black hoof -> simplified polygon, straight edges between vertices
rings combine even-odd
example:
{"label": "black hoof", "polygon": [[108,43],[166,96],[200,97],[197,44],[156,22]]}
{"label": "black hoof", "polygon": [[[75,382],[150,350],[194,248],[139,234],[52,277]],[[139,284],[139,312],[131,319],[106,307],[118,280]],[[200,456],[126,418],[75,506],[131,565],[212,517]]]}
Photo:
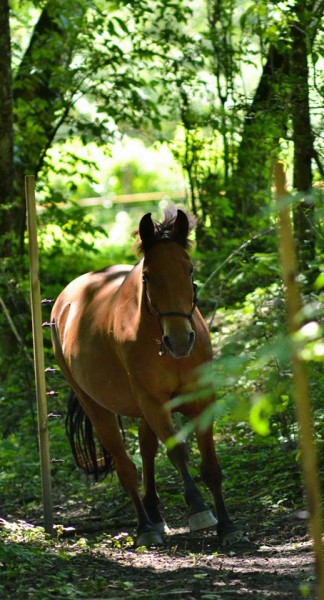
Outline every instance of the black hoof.
{"label": "black hoof", "polygon": [[154,528],[141,532],[138,533],[136,541],[136,547],[144,546],[148,547],[157,546],[163,546],[163,540],[159,532]]}

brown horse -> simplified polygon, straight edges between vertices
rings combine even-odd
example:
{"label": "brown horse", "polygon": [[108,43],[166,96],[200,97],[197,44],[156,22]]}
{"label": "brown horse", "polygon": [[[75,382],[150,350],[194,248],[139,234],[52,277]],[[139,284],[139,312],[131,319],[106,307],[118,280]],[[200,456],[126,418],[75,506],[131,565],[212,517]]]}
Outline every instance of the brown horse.
{"label": "brown horse", "polygon": [[[167,529],[159,510],[159,499],[155,488],[154,462],[159,440],[164,443],[175,434],[169,400],[195,385],[197,367],[211,360],[212,352],[209,334],[205,323],[197,307],[192,264],[188,255],[190,223],[187,215],[182,210],[172,211],[166,217],[163,223],[153,223],[150,212],[142,218],[139,225],[140,247],[143,257],[135,266],[119,265],[83,275],[70,283],[58,297],[52,312],[54,351],[61,370],[72,387],[80,404],[70,406],[70,436],[77,433],[77,421],[86,415],[93,425],[107,456],[111,456],[120,481],[134,503],[138,521],[137,545],[163,544],[161,534]],[[217,533],[223,541],[241,538],[241,533],[229,518],[222,495],[222,472],[215,453],[211,424],[205,432],[197,428],[196,435],[202,461],[201,476],[213,495],[218,522],[204,501],[188,468],[188,459],[185,444],[178,444],[168,451],[168,457],[180,474],[184,485],[184,496],[189,509],[189,524],[191,531],[217,525]],[[118,423],[118,415],[140,417],[139,438],[143,465],[144,495],[140,498],[136,467],[126,452]],[[195,419],[206,407],[206,401],[182,405],[179,409],[188,419]],[[88,433],[83,441],[93,446],[93,440],[88,427]]]}

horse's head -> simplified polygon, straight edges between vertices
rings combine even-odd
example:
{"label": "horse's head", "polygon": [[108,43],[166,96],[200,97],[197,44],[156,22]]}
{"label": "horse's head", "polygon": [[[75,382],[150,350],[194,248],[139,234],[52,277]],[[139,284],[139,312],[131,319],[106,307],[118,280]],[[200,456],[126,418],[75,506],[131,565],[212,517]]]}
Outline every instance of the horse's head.
{"label": "horse's head", "polygon": [[141,248],[144,253],[143,271],[144,297],[148,309],[159,321],[161,328],[163,347],[175,358],[190,356],[195,340],[195,333],[193,329],[192,316],[196,303],[195,287],[193,283],[193,267],[187,251],[189,245],[188,236],[190,225],[187,215],[179,209],[175,214],[168,217],[163,223],[154,224],[149,213],[144,216],[140,222],[139,231],[141,242]]}

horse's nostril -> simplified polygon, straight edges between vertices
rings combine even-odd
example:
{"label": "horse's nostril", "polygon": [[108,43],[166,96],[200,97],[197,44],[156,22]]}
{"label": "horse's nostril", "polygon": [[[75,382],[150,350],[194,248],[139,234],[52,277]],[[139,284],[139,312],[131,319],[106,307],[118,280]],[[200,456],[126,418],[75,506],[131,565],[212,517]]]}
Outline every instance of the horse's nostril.
{"label": "horse's nostril", "polygon": [[172,350],[172,346],[171,345],[169,336],[165,335],[163,335],[163,342],[165,346],[168,350]]}
{"label": "horse's nostril", "polygon": [[189,344],[190,350],[191,350],[195,341],[195,332],[192,330],[189,335]]}

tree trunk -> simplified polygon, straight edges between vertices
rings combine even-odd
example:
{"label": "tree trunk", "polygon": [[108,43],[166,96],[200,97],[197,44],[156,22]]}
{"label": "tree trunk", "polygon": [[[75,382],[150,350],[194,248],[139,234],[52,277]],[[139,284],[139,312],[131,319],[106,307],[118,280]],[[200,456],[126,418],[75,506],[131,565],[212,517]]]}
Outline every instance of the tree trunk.
{"label": "tree trunk", "polygon": [[46,152],[52,143],[58,128],[66,118],[71,106],[71,98],[73,94],[73,73],[70,68],[76,40],[82,28],[82,20],[86,9],[80,4],[71,6],[64,1],[49,0],[44,8],[36,25],[29,45],[22,60],[13,84],[15,104],[15,125],[19,142],[15,186],[15,193],[18,205],[14,227],[23,247],[23,243],[26,224],[26,214],[24,194],[24,176],[30,174],[36,176],[42,165]]}
{"label": "tree trunk", "polygon": [[11,63],[11,48],[9,18],[9,9],[8,0],[0,0],[0,111],[0,230],[1,234],[0,239],[0,256],[2,257],[11,253],[11,241],[10,237],[14,195],[14,171],[13,148],[13,105],[12,86]]}
{"label": "tree trunk", "polygon": [[[26,174],[36,174],[53,139],[58,127],[66,116],[69,105],[72,74],[69,68],[73,55],[75,40],[82,29],[81,24],[85,8],[80,4],[76,7],[62,0],[48,0],[36,25],[27,50],[22,60],[13,83],[11,67],[9,12],[8,0],[0,0],[0,209],[0,246],[1,258],[6,257],[0,279],[0,295],[10,318],[20,332],[29,331],[30,327],[26,299],[25,295],[18,283],[22,278],[25,267],[23,258],[26,223],[26,214],[24,180]],[[1,310],[0,361],[12,360],[13,355],[17,356],[17,340]],[[13,117],[15,136],[15,162],[13,158]]]}
{"label": "tree trunk", "polygon": [[306,35],[307,34],[306,23],[302,21],[305,14],[305,2],[303,1],[296,6],[297,18],[292,26],[291,71],[292,99],[292,116],[294,151],[294,164],[293,187],[304,196],[294,209],[294,225],[296,242],[299,256],[301,270],[305,272],[309,269],[309,264],[315,257],[315,239],[313,223],[314,215],[314,205],[311,199],[312,175],[312,160],[314,156],[313,137],[310,118],[308,72],[308,51]]}
{"label": "tree trunk", "polygon": [[264,206],[265,198],[270,192],[273,155],[273,151],[284,132],[287,119],[287,103],[282,91],[284,87],[283,84],[288,73],[288,58],[286,53],[280,53],[276,47],[272,46],[269,49],[267,59],[257,88],[245,119],[238,156],[237,166],[232,178],[231,193],[242,221],[246,222],[246,217],[257,216],[260,209]]}

